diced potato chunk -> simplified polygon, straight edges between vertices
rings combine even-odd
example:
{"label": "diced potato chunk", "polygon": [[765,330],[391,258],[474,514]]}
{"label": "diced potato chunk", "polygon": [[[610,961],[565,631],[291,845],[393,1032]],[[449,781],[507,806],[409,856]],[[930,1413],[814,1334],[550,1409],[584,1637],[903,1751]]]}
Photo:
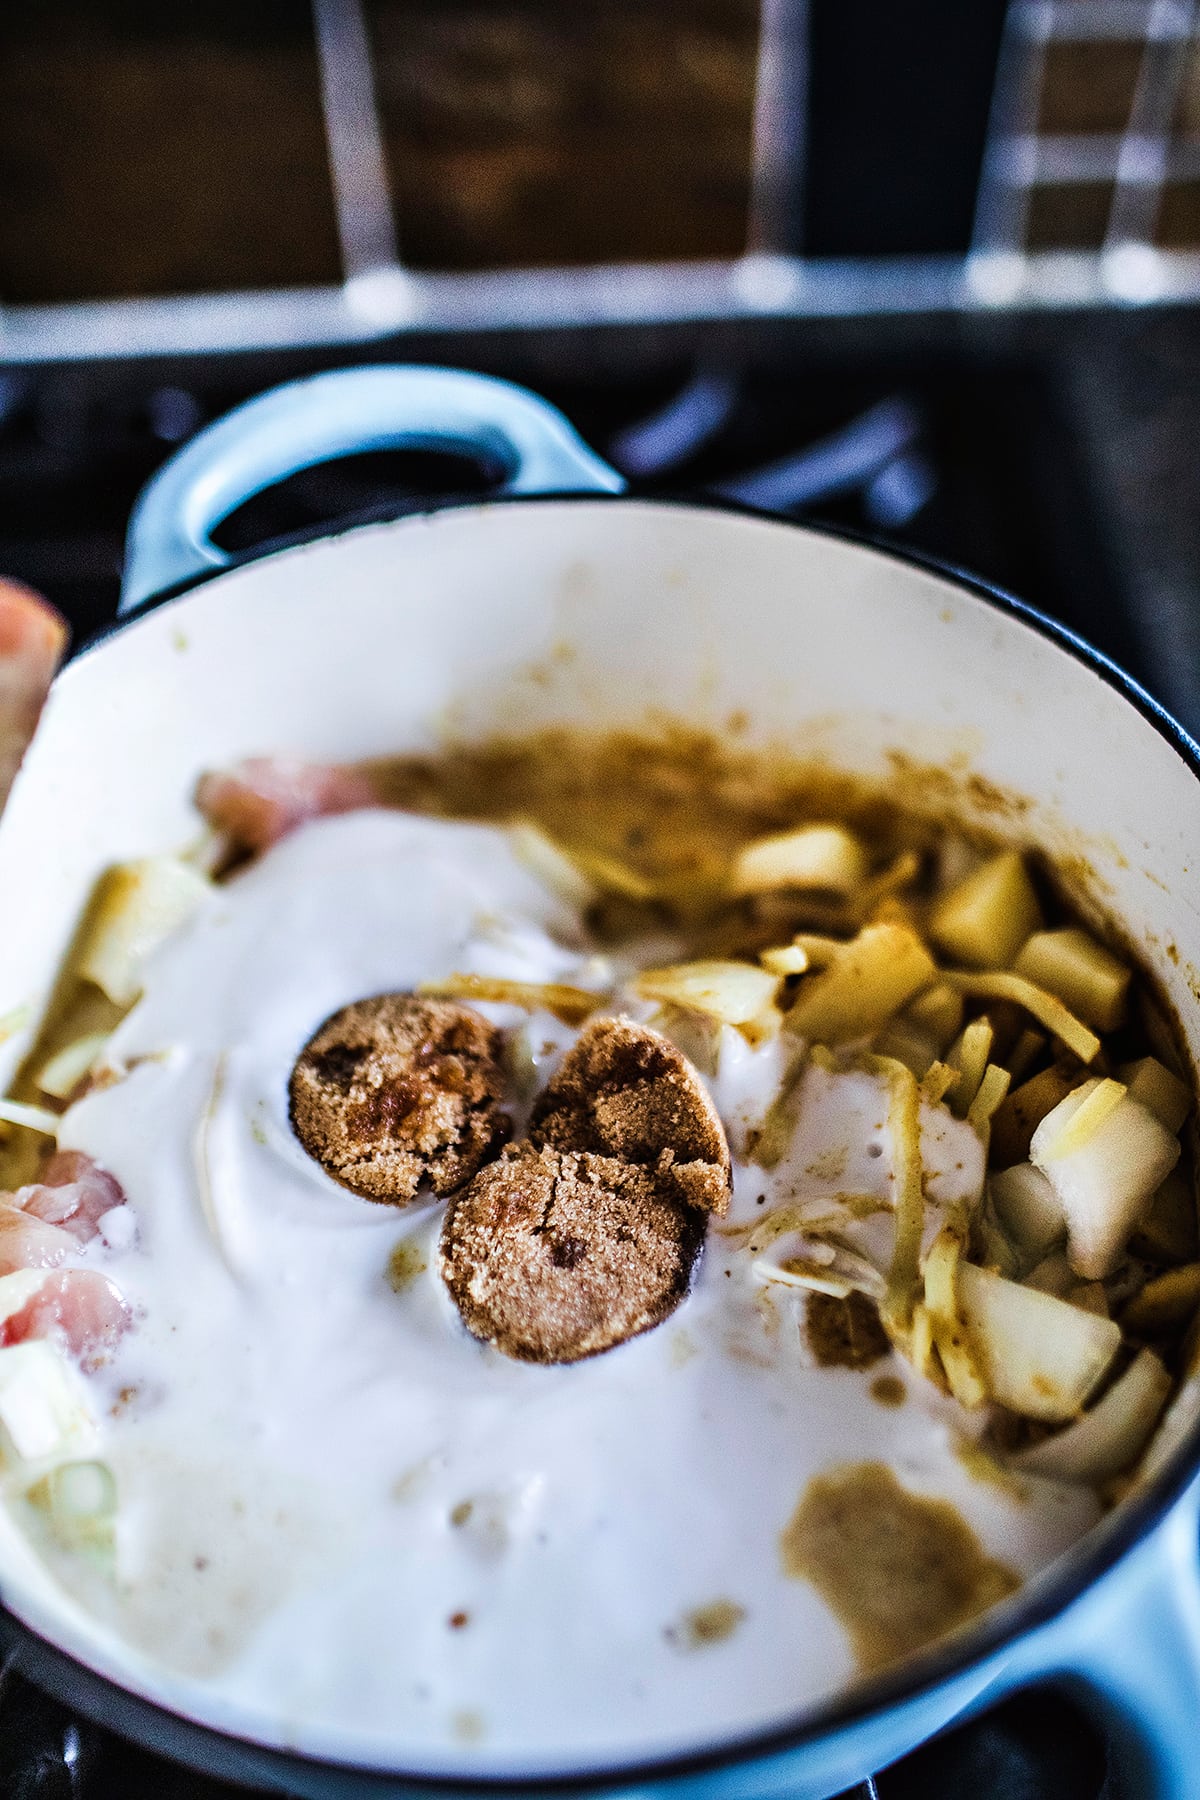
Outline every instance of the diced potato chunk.
{"label": "diced potato chunk", "polygon": [[1054,1480],[1091,1485],[1111,1479],[1124,1471],[1136,1460],[1150,1438],[1170,1394],[1171,1379],[1159,1358],[1145,1349],[1095,1406],[1063,1431],[1011,1459],[1022,1472]]}
{"label": "diced potato chunk", "polygon": [[762,1017],[772,1005],[779,987],[779,977],[753,964],[734,961],[707,960],[685,963],[641,971],[633,984],[635,992],[642,997],[702,1013],[732,1026],[743,1026]]}
{"label": "diced potato chunk", "polygon": [[868,924],[853,940],[841,945],[827,967],[802,979],[798,995],[786,1022],[793,1032],[815,1042],[842,1044],[873,1035],[937,974],[934,962],[918,935],[909,926],[893,923]]}
{"label": "diced potato chunk", "polygon": [[744,846],[734,862],[730,886],[736,895],[747,895],[783,888],[823,891],[841,896],[851,893],[865,878],[869,867],[868,854],[860,839],[838,824],[812,824],[764,837]]}
{"label": "diced potato chunk", "polygon": [[62,1457],[90,1444],[95,1430],[78,1379],[64,1357],[45,1339],[35,1339],[0,1349],[0,1418],[7,1450],[19,1460],[29,1462]]}
{"label": "diced potato chunk", "polygon": [[1066,1223],[1061,1204],[1049,1180],[1042,1171],[1026,1161],[991,1175],[988,1182],[989,1192],[999,1220],[1029,1260],[1036,1264],[1044,1258],[1054,1244],[1065,1237]]}
{"label": "diced potato chunk", "polygon": [[1027,940],[1015,961],[1015,972],[1059,998],[1072,1012],[1097,1031],[1113,1030],[1122,1022],[1132,972],[1104,946],[1076,926],[1035,933]]}
{"label": "diced potato chunk", "polygon": [[1151,1198],[1180,1157],[1179,1142],[1147,1108],[1123,1091],[1113,1109],[1106,1109],[1088,1135],[1070,1131],[1072,1123],[1094,1094],[1120,1086],[1091,1080],[1070,1094],[1041,1121],[1031,1140],[1030,1160],[1047,1175],[1062,1205],[1068,1228],[1068,1259],[1078,1275],[1089,1280],[1102,1280],[1113,1272],[1135,1227],[1146,1216]]}
{"label": "diced potato chunk", "polygon": [[1009,966],[1026,940],[1043,924],[1040,908],[1023,858],[1018,851],[1003,851],[991,857],[944,896],[933,909],[929,929],[935,945],[954,961],[978,968]]}
{"label": "diced potato chunk", "polygon": [[111,868],[101,882],[87,935],[75,963],[78,974],[96,984],[116,1005],[130,1005],[140,992],[141,972],[147,957],[190,918],[213,888],[208,879],[182,860],[169,856],[154,856]]}
{"label": "diced potato chunk", "polygon": [[1125,1329],[1136,1336],[1159,1336],[1177,1330],[1188,1322],[1200,1306],[1200,1264],[1194,1263],[1165,1271],[1149,1280],[1140,1292],[1126,1306],[1122,1315],[1122,1323]]}
{"label": "diced potato chunk", "polygon": [[1146,1056],[1119,1069],[1118,1076],[1133,1097],[1151,1110],[1171,1132],[1178,1134],[1191,1108],[1192,1096],[1188,1085],[1153,1056]]}
{"label": "diced potato chunk", "polygon": [[958,1306],[990,1396],[1021,1415],[1046,1421],[1064,1421],[1076,1417],[1108,1367],[1121,1342],[1120,1326],[1045,1293],[1014,1282],[965,1262],[958,1269]]}

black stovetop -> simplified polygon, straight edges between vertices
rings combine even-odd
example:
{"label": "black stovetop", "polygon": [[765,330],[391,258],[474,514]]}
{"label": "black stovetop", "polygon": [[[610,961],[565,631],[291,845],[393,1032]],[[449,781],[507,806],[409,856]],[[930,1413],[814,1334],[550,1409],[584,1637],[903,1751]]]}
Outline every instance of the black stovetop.
{"label": "black stovetop", "polygon": [[[635,492],[702,494],[713,489],[880,536],[971,570],[1059,617],[1160,688],[1190,724],[1200,721],[1200,625],[1194,653],[1184,641],[1200,566],[1191,538],[1200,503],[1177,372],[1200,367],[1200,327],[1167,318],[1130,335],[1119,322],[1059,333],[1051,355],[1009,338],[981,347],[944,332],[918,350],[809,356],[795,337],[769,353],[645,357],[627,372],[577,362],[564,376],[561,353],[539,373],[536,358],[441,347],[437,359],[528,375],[570,415],[586,438],[627,472]],[[180,440],[267,381],[301,369],[210,359],[178,371],[135,366],[109,373],[0,371],[0,569],[44,590],[83,636],[111,619],[116,605],[124,525],[137,488]],[[1064,1694],[1037,1691],[1007,1702],[876,1777],[879,1800],[971,1795],[973,1800],[1120,1800],[1105,1778],[1103,1740]],[[0,1678],[0,1796],[13,1800],[227,1800],[237,1790],[134,1749],[41,1696],[12,1671]],[[431,495],[484,491],[489,473],[460,460],[386,453],[349,459],[297,476],[238,511],[217,534],[230,550],[318,529],[322,522],[427,506]],[[1166,393],[1167,438],[1135,400],[1156,374]],[[1138,545],[1153,541],[1156,587],[1146,587]]]}

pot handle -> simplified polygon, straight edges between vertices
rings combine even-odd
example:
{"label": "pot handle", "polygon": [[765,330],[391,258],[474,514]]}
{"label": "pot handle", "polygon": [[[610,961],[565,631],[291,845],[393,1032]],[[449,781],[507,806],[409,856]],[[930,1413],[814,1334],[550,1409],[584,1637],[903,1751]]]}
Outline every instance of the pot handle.
{"label": "pot handle", "polygon": [[245,500],[291,474],[331,458],[369,450],[411,448],[475,454],[501,467],[500,493],[621,492],[624,480],[586,446],[562,414],[525,388],[479,374],[419,365],[385,365],[331,371],[279,386],[243,404],[203,430],[161,468],[141,492],[129,524],[120,612],[128,612],[154,595],[233,560],[213,543],[210,532]]}
{"label": "pot handle", "polygon": [[1055,1681],[1073,1690],[1106,1731],[1114,1793],[1135,1800],[1193,1800],[1200,1791],[1200,1479],[1196,1480],[1153,1532],[1051,1625],[1034,1634],[1002,1675],[1001,1686],[1008,1691],[1039,1681]]}

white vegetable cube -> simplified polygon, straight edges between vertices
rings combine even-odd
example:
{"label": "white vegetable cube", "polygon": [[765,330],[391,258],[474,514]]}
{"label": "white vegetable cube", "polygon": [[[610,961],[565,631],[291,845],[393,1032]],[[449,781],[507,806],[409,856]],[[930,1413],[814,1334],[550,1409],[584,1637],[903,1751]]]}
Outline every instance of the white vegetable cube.
{"label": "white vegetable cube", "polygon": [[96,984],[117,1005],[131,1004],[140,992],[141,971],[147,957],[189,919],[213,888],[207,878],[176,857],[157,855],[110,869],[99,889],[89,929],[77,959],[77,973]]}
{"label": "white vegetable cube", "polygon": [[843,894],[849,893],[865,879],[869,865],[868,853],[860,840],[841,826],[832,824],[813,824],[762,838],[745,846],[736,857],[731,879],[733,893],[745,895],[789,887]]}
{"label": "white vegetable cube", "polygon": [[1025,943],[1015,961],[1015,972],[1058,998],[1086,1024],[1101,1032],[1115,1029],[1122,1021],[1132,972],[1105,947],[1080,928],[1072,927],[1034,933]]}
{"label": "white vegetable cube", "polygon": [[1144,1349],[1092,1410],[1061,1432],[1013,1458],[1022,1471],[1050,1479],[1089,1485],[1110,1479],[1127,1469],[1144,1449],[1167,1402],[1173,1382],[1158,1357]]}
{"label": "white vegetable cube", "polygon": [[49,1342],[39,1339],[0,1349],[0,1417],[7,1448],[20,1461],[33,1462],[73,1455],[92,1445],[95,1427],[77,1376],[63,1356]]}
{"label": "white vegetable cube", "polygon": [[1005,851],[991,857],[944,896],[934,908],[930,921],[930,933],[936,945],[954,960],[971,967],[1007,967],[1028,938],[1042,925],[1042,915],[1023,857],[1016,851]]}
{"label": "white vegetable cube", "polygon": [[1066,1235],[1066,1222],[1062,1206],[1049,1179],[1041,1170],[1026,1162],[991,1175],[988,1182],[989,1192],[999,1220],[1025,1254],[1027,1261],[1040,1262],[1056,1242]]}
{"label": "white vegetable cube", "polygon": [[1146,1056],[1121,1068],[1118,1076],[1126,1084],[1131,1095],[1156,1114],[1169,1131],[1177,1133],[1181,1128],[1191,1107],[1192,1095],[1188,1085],[1153,1056]]}
{"label": "white vegetable cube", "polygon": [[[1092,1080],[1072,1092],[1042,1120],[1033,1135],[1029,1160],[1046,1174],[1059,1200],[1067,1223],[1069,1264],[1086,1280],[1103,1280],[1115,1270],[1130,1236],[1148,1211],[1153,1196],[1181,1155],[1178,1141],[1152,1112],[1116,1083]],[[1086,1107],[1096,1122],[1090,1130],[1080,1130]],[[1109,1104],[1113,1090],[1119,1090],[1114,1104]]]}
{"label": "white vegetable cube", "polygon": [[1115,1322],[966,1262],[958,1267],[957,1290],[959,1310],[989,1395],[1021,1415],[1051,1422],[1074,1419],[1106,1371],[1121,1342],[1121,1329]]}

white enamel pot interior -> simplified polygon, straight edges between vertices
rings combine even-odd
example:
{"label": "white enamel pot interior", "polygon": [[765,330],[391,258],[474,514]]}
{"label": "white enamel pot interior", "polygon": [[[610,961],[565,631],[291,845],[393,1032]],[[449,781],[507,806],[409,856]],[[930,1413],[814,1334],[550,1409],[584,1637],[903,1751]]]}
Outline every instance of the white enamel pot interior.
{"label": "white enamel pot interior", "polygon": [[[0,827],[0,1012],[42,1005],[94,878],[110,863],[183,844],[196,832],[190,797],[200,772],[248,754],[284,750],[337,761],[549,727],[654,729],[669,721],[833,765],[942,802],[1005,838],[1038,844],[1073,870],[1085,901],[1120,926],[1177,1013],[1190,1057],[1200,1061],[1200,920],[1193,869],[1200,856],[1200,789],[1194,748],[1117,674],[1017,608],[934,571],[841,539],[741,512],[589,497],[480,505],[368,526],[251,561],[155,605],[75,659],[59,678]],[[827,1795],[900,1755],[967,1708],[1040,1673],[1073,1673],[1116,1710],[1146,1794],[1183,1795],[1180,1732],[1200,1718],[1200,1606],[1195,1575],[1197,1437],[1185,1399],[1178,1442],[1150,1489],[1023,1594],[956,1641],[809,1718],[780,1720],[777,1734],[748,1743],[711,1744],[698,1720],[695,1741],[655,1768],[509,1770],[499,1786]],[[36,1678],[122,1729],[209,1769],[308,1795],[489,1786],[462,1768],[352,1773],[353,1750],[332,1744],[310,1758],[253,1746],[255,1721],[207,1708],[202,1695],[105,1640],[56,1593],[11,1529],[0,1539],[0,1579],[12,1637]],[[12,1074],[29,1033],[2,1046],[0,1076]]]}

